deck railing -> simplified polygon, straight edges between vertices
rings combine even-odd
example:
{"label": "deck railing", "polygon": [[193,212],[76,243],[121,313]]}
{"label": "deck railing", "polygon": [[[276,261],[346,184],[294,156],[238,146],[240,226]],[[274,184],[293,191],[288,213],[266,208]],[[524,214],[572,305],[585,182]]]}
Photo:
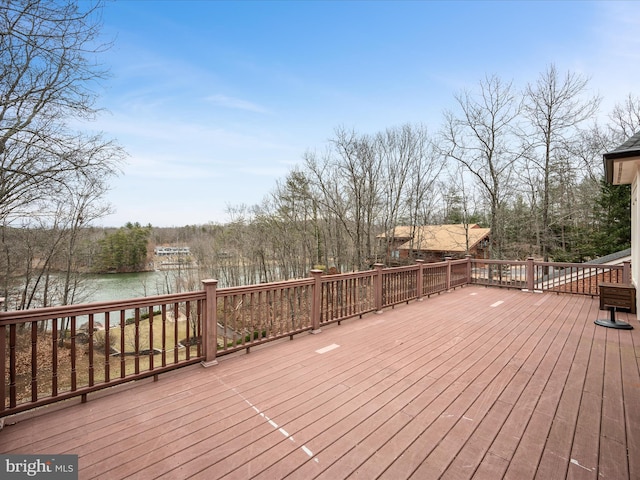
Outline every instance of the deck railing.
{"label": "deck railing", "polygon": [[314,269],[308,279],[217,289],[217,280],[204,280],[202,291],[125,300],[18,311],[0,312],[0,418],[49,403],[77,396],[86,401],[88,393],[122,383],[160,374],[166,371],[199,362],[206,366],[215,364],[218,356],[242,350],[249,352],[251,347],[307,331],[318,333],[324,325],[392,307],[468,284],[598,296],[598,282],[627,283],[630,279],[630,263],[614,266],[523,261],[479,260],[469,258],[425,264],[422,260],[411,266],[389,268],[377,263],[372,270],[332,275]]}
{"label": "deck railing", "polygon": [[537,291],[577,294],[595,296],[599,295],[598,284],[602,282],[623,283],[630,283],[630,262],[625,262],[621,265],[582,264],[549,262],[536,262],[531,258],[525,261],[485,260],[472,259],[469,283],[476,284]]}

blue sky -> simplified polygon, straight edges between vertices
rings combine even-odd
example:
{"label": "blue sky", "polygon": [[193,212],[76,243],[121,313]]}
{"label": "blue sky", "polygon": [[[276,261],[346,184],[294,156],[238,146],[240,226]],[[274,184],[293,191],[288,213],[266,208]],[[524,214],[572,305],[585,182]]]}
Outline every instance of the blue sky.
{"label": "blue sky", "polygon": [[99,105],[107,110],[89,127],[117,140],[129,154],[121,176],[114,180],[108,199],[117,211],[100,222],[105,225],[120,226],[129,221],[165,227],[228,221],[227,206],[260,203],[295,164],[300,164],[306,150],[323,151],[335,128],[342,126],[367,134],[408,123],[422,123],[435,133],[441,125],[443,110],[455,108],[454,95],[464,88],[473,89],[485,75],[495,74],[521,87],[532,81],[552,62],[560,69],[590,76],[592,92],[603,96],[602,115],[630,93],[640,95],[640,2],[412,1],[408,2],[320,1],[249,2],[117,0],[106,4],[103,17],[105,38],[113,40],[113,47],[100,58],[112,74],[100,89]]}

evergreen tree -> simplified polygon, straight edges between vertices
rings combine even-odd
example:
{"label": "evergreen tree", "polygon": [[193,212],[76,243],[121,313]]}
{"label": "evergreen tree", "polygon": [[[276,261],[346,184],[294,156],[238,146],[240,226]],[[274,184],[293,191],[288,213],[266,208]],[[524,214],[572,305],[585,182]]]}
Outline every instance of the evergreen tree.
{"label": "evergreen tree", "polygon": [[631,189],[630,185],[615,185],[609,184],[603,181],[601,185],[601,194],[596,206],[599,210],[599,217],[601,220],[598,231],[595,236],[595,252],[601,256],[629,248],[631,244]]}
{"label": "evergreen tree", "polygon": [[98,258],[96,269],[99,272],[131,272],[144,271],[147,257],[147,246],[152,228],[150,225],[143,227],[137,222],[133,224],[129,222],[125,226],[110,234],[100,241],[100,251]]}

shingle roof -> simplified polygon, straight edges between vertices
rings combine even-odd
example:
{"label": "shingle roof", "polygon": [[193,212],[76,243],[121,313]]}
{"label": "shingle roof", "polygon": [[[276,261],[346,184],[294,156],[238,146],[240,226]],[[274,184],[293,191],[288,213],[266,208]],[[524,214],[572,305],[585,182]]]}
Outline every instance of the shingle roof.
{"label": "shingle roof", "polygon": [[[614,150],[603,155],[605,174],[605,178],[608,183],[622,184],[623,183],[630,183],[628,177],[631,172],[627,168],[626,175],[622,163],[637,162],[640,160],[640,131],[631,137]],[[616,178],[614,180],[614,163],[618,163]]]}
{"label": "shingle roof", "polygon": [[[467,249],[467,233],[463,224],[451,224],[447,225],[433,225],[412,227],[404,226],[397,226],[392,233],[393,237],[398,239],[409,238],[413,238],[400,246],[399,249],[404,250],[411,249],[425,251],[448,252],[465,252]],[[490,234],[490,228],[482,228],[475,224],[468,225],[469,248],[473,247]],[[383,234],[379,238],[384,238],[387,236]],[[410,235],[413,231],[414,235]]]}
{"label": "shingle roof", "polygon": [[604,154],[605,158],[609,158],[616,153],[616,158],[620,157],[622,153],[628,153],[634,155],[640,152],[640,131],[639,131],[622,144],[612,151]]}
{"label": "shingle roof", "polygon": [[377,238],[381,239],[389,237],[396,239],[408,238],[412,238],[415,230],[422,227],[402,226],[396,226],[387,236],[387,232],[377,235]]}
{"label": "shingle roof", "polygon": [[619,260],[621,260],[631,256],[631,248],[616,252],[611,254],[591,260],[584,263],[593,264],[605,264]]}

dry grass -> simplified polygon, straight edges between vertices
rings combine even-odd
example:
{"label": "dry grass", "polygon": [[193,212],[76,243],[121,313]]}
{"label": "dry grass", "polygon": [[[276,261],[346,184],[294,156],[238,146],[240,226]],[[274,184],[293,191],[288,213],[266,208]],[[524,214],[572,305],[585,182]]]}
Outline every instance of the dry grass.
{"label": "dry grass", "polygon": [[[161,319],[154,319],[152,328],[149,319],[139,320],[137,328],[138,344],[138,350],[141,351],[153,348],[163,349],[163,337],[165,337],[164,350],[168,351],[174,349],[177,343],[186,338],[187,334],[187,320],[167,321],[164,326],[164,336],[163,333],[163,325]],[[136,324],[124,325],[124,329],[117,327],[111,327],[109,331],[110,345],[119,351],[126,353],[131,353],[136,351]],[[95,344],[103,346],[105,342],[105,331],[98,331],[94,333]],[[189,324],[189,336],[194,337],[193,326]],[[121,349],[123,337],[124,339],[124,350]]]}

